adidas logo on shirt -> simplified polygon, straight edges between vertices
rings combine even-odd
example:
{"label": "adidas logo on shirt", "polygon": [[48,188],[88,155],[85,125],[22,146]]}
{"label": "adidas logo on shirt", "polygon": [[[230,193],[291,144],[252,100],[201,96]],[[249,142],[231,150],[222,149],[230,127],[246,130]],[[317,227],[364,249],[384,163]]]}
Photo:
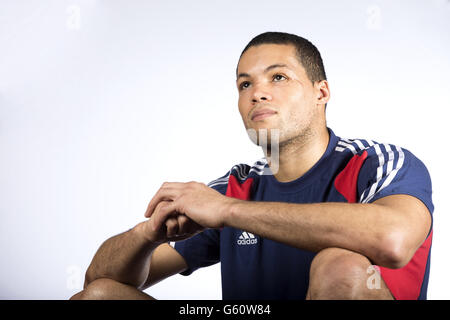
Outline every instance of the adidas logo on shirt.
{"label": "adidas logo on shirt", "polygon": [[237,244],[240,245],[250,245],[255,244],[257,243],[257,239],[252,233],[244,231],[239,237],[238,241],[237,239]]}

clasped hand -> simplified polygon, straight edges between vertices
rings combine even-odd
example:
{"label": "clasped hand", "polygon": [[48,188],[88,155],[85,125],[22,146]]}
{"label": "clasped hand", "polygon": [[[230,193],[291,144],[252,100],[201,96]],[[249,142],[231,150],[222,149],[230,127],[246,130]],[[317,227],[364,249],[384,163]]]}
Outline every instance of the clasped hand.
{"label": "clasped hand", "polygon": [[150,240],[157,242],[178,241],[186,239],[200,232],[206,228],[221,228],[224,226],[226,217],[230,206],[234,199],[225,196],[202,183],[194,182],[183,183],[175,182],[165,182],[160,188],[151,200],[144,215],[150,219],[146,222],[149,226],[149,230],[153,235]]}

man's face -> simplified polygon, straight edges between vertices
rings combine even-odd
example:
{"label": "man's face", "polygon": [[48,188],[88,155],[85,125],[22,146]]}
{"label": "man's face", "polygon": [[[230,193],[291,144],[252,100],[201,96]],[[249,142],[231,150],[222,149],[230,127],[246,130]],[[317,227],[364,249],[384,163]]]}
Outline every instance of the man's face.
{"label": "man's face", "polygon": [[281,144],[293,138],[310,134],[312,126],[325,116],[320,114],[325,109],[317,107],[316,100],[318,91],[309,79],[305,70],[297,58],[295,48],[291,45],[264,44],[251,47],[242,55],[238,65],[238,72],[237,85],[239,93],[239,99],[238,104],[240,113],[246,128],[255,130],[264,129],[268,130],[267,136],[270,140],[270,129],[280,129],[279,143]]}

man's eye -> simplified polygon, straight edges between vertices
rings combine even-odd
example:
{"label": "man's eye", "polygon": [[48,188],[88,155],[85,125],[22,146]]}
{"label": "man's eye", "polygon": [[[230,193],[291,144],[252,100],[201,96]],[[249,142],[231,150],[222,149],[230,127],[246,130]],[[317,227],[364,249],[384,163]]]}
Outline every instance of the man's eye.
{"label": "man's eye", "polygon": [[240,85],[240,89],[244,89],[248,88],[248,87],[250,83],[245,81],[246,82],[241,83]]}
{"label": "man's eye", "polygon": [[280,75],[278,74],[274,76],[273,79],[273,80],[278,81],[280,81],[286,79],[283,75]]}

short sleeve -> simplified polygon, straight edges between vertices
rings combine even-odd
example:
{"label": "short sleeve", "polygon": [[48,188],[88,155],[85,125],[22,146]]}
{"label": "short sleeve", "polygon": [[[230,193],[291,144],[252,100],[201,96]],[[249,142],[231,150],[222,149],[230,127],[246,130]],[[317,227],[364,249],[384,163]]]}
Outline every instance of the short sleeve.
{"label": "short sleeve", "polygon": [[188,266],[188,269],[181,273],[183,275],[189,275],[199,268],[212,265],[220,261],[220,231],[215,229],[207,229],[191,238],[182,241],[176,242],[174,248],[185,260]]}
{"label": "short sleeve", "polygon": [[431,215],[434,209],[432,201],[432,188],[431,179],[428,171],[424,164],[408,150],[393,145],[385,144],[377,144],[366,150],[368,154],[358,176],[358,194],[360,203],[371,203],[386,196],[397,194],[405,194],[413,196],[422,201],[427,207]]}
{"label": "short sleeve", "polygon": [[[207,229],[193,237],[179,242],[175,242],[174,248],[185,260],[188,266],[188,269],[181,273],[181,275],[189,275],[199,268],[212,265],[220,261],[220,230],[216,229]],[[208,183],[208,186],[225,195],[228,182],[228,178],[229,174],[225,174],[224,176]]]}

